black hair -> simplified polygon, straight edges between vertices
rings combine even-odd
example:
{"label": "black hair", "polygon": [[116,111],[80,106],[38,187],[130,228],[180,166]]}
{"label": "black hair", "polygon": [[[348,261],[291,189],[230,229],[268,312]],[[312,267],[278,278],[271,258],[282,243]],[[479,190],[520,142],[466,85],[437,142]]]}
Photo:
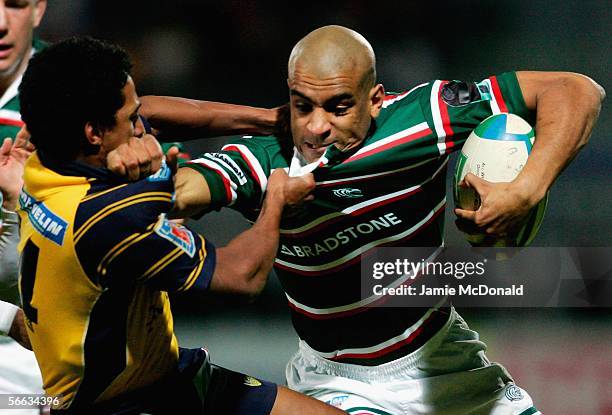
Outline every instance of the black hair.
{"label": "black hair", "polygon": [[80,154],[95,154],[98,146],[92,146],[85,137],[84,128],[88,122],[100,131],[112,128],[116,123],[115,113],[124,105],[125,98],[122,91],[130,74],[131,66],[127,53],[117,46],[89,37],[73,37],[50,46],[35,54],[30,61],[19,88],[22,119],[26,124],[31,136],[31,140],[42,155],[60,161],[72,160]]}

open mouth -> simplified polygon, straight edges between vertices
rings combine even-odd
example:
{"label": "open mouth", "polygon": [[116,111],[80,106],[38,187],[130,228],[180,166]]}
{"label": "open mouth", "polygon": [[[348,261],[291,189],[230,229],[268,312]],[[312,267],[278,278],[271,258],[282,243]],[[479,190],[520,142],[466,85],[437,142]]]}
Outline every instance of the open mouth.
{"label": "open mouth", "polygon": [[0,44],[0,54],[6,54],[6,52],[10,51],[13,47],[13,45],[7,44]]}

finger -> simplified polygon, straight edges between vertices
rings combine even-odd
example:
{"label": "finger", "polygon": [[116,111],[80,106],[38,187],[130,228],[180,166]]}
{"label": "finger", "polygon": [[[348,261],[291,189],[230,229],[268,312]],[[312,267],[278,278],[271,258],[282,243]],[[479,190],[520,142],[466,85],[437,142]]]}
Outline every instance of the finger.
{"label": "finger", "polygon": [[171,170],[173,175],[174,174],[175,174],[177,170],[179,155],[180,151],[178,147],[174,146],[167,151],[166,156],[166,162],[168,166]]}
{"label": "finger", "polygon": [[467,210],[462,209],[458,208],[454,208],[454,212],[458,217],[475,223],[476,221],[476,217],[477,211]]}
{"label": "finger", "polygon": [[19,148],[28,149],[28,147],[32,146],[30,142],[29,141],[31,136],[26,127],[27,126],[23,126],[17,134],[15,138],[15,141],[14,146]]}
{"label": "finger", "polygon": [[142,137],[141,141],[146,148],[148,156],[150,160],[150,174],[158,171],[161,167],[164,156],[161,146],[154,136],[150,134],[146,134]]}
{"label": "finger", "polygon": [[136,153],[129,147],[125,145],[117,149],[123,165],[125,170],[125,175],[129,181],[137,181],[140,177],[140,167],[138,157]]}
{"label": "finger", "polygon": [[10,153],[12,146],[12,139],[8,137],[3,140],[2,146],[1,144],[0,149],[0,155],[8,157]]}

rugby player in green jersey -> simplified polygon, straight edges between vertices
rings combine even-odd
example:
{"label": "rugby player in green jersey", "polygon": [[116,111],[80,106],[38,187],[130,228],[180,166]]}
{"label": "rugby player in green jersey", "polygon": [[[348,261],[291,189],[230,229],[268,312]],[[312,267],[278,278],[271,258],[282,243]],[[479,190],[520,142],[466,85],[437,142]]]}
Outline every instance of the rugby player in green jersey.
{"label": "rugby player in green jersey", "polygon": [[[209,364],[205,349],[179,349],[173,328],[168,292],[198,289],[251,295],[259,291],[270,269],[278,243],[278,223],[285,203],[298,200],[315,186],[311,179],[290,178],[281,169],[271,175],[262,210],[254,227],[236,237],[225,247],[216,248],[204,237],[168,220],[165,214],[172,208],[174,188],[171,166],[176,164],[177,149],[170,150],[167,163],[155,174],[130,183],[108,171],[110,153],[121,146],[147,138],[139,112],[140,104],[130,72],[131,65],[123,49],[89,38],[72,38],[48,47],[33,57],[20,86],[21,111],[37,149],[25,163],[23,188],[19,197],[21,240],[20,292],[29,336],[44,379],[45,392],[59,401],[51,410],[58,414],[164,414],[185,413],[271,415],[294,414],[338,414],[342,411],[288,389]],[[137,165],[144,167],[161,152],[144,148],[148,157],[139,159]],[[50,120],[63,119],[61,135],[48,128]]]}
{"label": "rugby player in green jersey", "polygon": [[[282,166],[293,176],[313,172],[316,182],[313,200],[282,220],[275,269],[283,285],[300,342],[298,354],[289,362],[286,373],[289,386],[348,411],[372,414],[539,414],[528,394],[519,388],[501,365],[488,362],[484,345],[453,308],[374,307],[377,296],[363,298],[360,291],[360,257],[381,246],[430,247],[433,255],[443,245],[446,167],[449,153],[459,150],[472,129],[493,113],[512,112],[534,122],[538,137],[526,166],[514,182],[493,184],[469,175],[465,181],[481,195],[482,203],[477,211],[455,210],[457,215],[492,235],[505,235],[542,199],[556,178],[589,138],[605,94],[602,88],[585,76],[571,73],[539,72],[509,72],[474,82],[435,80],[396,94],[387,94],[376,78],[375,54],[364,36],[341,26],[328,26],[313,31],[296,44],[289,59],[290,131],[286,136],[245,138],[232,141],[218,152],[205,154],[178,170],[176,209],[189,214],[229,206],[254,220],[271,171]],[[187,122],[169,111],[177,98],[143,97],[143,112],[161,132],[179,131],[182,125],[198,125],[198,114],[192,114]]]}

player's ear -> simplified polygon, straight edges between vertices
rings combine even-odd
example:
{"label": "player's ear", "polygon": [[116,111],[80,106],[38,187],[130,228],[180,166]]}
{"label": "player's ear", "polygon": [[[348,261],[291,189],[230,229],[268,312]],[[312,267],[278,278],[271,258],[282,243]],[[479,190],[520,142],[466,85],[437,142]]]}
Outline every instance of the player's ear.
{"label": "player's ear", "polygon": [[84,134],[89,144],[93,145],[98,146],[102,144],[103,134],[98,126],[94,126],[91,122],[87,122],[84,127]]}
{"label": "player's ear", "polygon": [[47,0],[36,0],[34,7],[34,16],[33,14],[34,23],[33,27],[35,28],[38,27],[43,17],[46,10],[47,2]]}
{"label": "player's ear", "polygon": [[372,118],[377,118],[383,105],[385,93],[384,86],[381,84],[377,84],[369,91],[370,110],[370,114]]}

